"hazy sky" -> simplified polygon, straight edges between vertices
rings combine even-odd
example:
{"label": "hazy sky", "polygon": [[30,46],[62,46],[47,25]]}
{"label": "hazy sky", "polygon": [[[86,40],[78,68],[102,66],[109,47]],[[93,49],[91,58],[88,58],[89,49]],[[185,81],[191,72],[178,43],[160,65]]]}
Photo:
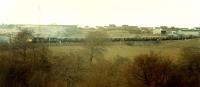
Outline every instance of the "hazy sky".
{"label": "hazy sky", "polygon": [[0,0],[0,23],[8,24],[12,23],[19,24],[71,24],[88,25],[92,26],[97,25],[102,25],[115,24],[119,25],[126,24],[130,25],[147,26],[158,26],[162,25],[173,26],[187,27],[200,26],[200,0]]}

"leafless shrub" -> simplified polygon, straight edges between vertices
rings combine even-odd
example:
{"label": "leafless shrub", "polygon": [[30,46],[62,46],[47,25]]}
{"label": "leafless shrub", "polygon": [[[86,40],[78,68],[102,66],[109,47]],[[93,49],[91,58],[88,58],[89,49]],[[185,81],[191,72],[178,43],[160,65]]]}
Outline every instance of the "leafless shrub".
{"label": "leafless shrub", "polygon": [[148,54],[144,54],[137,56],[134,60],[134,61],[130,67],[129,71],[128,69],[129,75],[127,76],[129,83],[129,87],[134,87],[132,86],[139,87],[164,87],[167,83],[168,80],[171,75],[172,67],[172,63],[171,61],[160,56],[152,52],[153,53]]}
{"label": "leafless shrub", "polygon": [[83,81],[78,84],[78,87],[127,87],[127,81],[124,74],[125,74],[125,70],[127,66],[128,62],[124,59],[117,59],[117,60],[113,62],[105,60],[101,60],[95,63],[91,64],[91,66],[87,75],[84,79]]}
{"label": "leafless shrub", "polygon": [[1,66],[0,69],[1,73],[0,73],[1,81],[0,83],[1,87],[36,87],[37,84],[37,87],[46,87],[48,80],[50,77],[48,76],[51,70],[51,64],[47,61],[49,60],[44,59],[40,59],[36,61],[34,59],[26,57],[30,60],[24,60],[22,57],[18,56],[15,57],[15,56],[5,54],[1,54],[0,59]]}
{"label": "leafless shrub", "polygon": [[182,60],[181,61],[182,65],[186,65],[184,66],[187,67],[191,72],[198,73],[200,74],[200,48],[198,47],[185,47],[187,48],[183,48],[182,56]]}
{"label": "leafless shrub", "polygon": [[84,77],[87,72],[89,65],[87,64],[91,64],[81,55],[79,54],[81,53],[73,52],[69,52],[71,53],[64,55],[66,56],[60,56],[54,57],[53,63],[54,63],[53,69],[54,67],[53,73],[55,76],[57,81],[59,81],[63,83],[63,87],[73,87],[77,85],[77,83],[78,83],[83,80]]}
{"label": "leafless shrub", "polygon": [[182,53],[182,57],[179,64],[180,68],[180,72],[182,72],[183,82],[185,85],[185,87],[200,87],[200,48],[198,47],[185,47],[184,49],[183,47]]}
{"label": "leafless shrub", "polygon": [[10,49],[8,52],[0,54],[0,65],[1,63],[0,70],[0,86],[3,87],[47,87],[47,84],[48,86],[50,80],[51,66],[52,66],[48,59],[49,58],[52,56],[49,56],[49,50],[43,45],[37,45],[27,42],[27,40],[26,36],[28,37],[29,35],[30,34],[25,31],[23,32],[21,32],[20,35],[17,36],[14,43],[12,43],[12,48],[8,48]]}

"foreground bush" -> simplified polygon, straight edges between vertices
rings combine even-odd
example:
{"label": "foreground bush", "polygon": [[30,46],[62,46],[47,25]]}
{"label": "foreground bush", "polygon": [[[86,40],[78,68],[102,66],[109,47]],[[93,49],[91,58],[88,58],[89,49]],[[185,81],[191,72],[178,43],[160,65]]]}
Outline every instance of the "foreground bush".
{"label": "foreground bush", "polygon": [[140,55],[134,59],[134,61],[130,67],[129,72],[128,70],[129,74],[127,77],[129,82],[129,87],[161,87],[165,87],[167,85],[167,81],[168,81],[171,74],[172,69],[172,62],[160,56],[153,53],[152,54],[148,54]]}
{"label": "foreground bush", "polygon": [[128,65],[129,60],[122,58],[120,58],[112,62],[111,61],[103,60],[103,59],[98,61],[98,62],[91,64],[91,65],[88,72],[83,81],[81,81],[78,85],[78,87],[127,87],[127,79],[125,78],[126,70],[126,69]]}
{"label": "foreground bush", "polygon": [[50,52],[46,46],[41,44],[33,44],[27,41],[29,39],[33,36],[32,35],[29,31],[25,30],[23,30],[16,36],[13,43],[9,43],[11,44],[6,48],[7,50],[1,50],[0,57],[0,87],[50,87],[49,84],[52,79],[51,77],[52,65],[49,61],[49,58],[51,58],[50,53]]}
{"label": "foreground bush", "polygon": [[10,53],[6,54],[0,54],[0,83],[1,87],[47,87],[48,81],[50,77],[49,74],[50,76],[51,67],[51,63],[43,56],[41,56],[41,59],[35,59],[30,56],[25,58],[21,56],[14,56],[14,54]]}
{"label": "foreground bush", "polygon": [[184,77],[183,80],[184,83],[183,83],[185,87],[200,87],[200,48],[198,47],[185,47],[187,48],[183,48],[182,56],[182,60],[181,58],[179,65],[180,67],[180,72],[182,72],[182,76]]}

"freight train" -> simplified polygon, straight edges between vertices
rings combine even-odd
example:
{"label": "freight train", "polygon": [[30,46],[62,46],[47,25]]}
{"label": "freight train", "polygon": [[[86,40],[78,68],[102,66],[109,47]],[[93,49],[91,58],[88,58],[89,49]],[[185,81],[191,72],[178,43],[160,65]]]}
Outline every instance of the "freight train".
{"label": "freight train", "polygon": [[[122,41],[153,41],[168,40],[183,40],[188,39],[199,38],[195,36],[181,36],[177,37],[171,36],[143,36],[141,37],[116,37],[106,38],[109,40],[113,42]],[[68,38],[70,37],[66,38],[68,37],[64,38],[51,37],[47,38],[39,37],[34,37],[32,40],[33,43],[39,43],[43,42],[44,43],[56,43],[71,42],[84,42],[86,38]]]}

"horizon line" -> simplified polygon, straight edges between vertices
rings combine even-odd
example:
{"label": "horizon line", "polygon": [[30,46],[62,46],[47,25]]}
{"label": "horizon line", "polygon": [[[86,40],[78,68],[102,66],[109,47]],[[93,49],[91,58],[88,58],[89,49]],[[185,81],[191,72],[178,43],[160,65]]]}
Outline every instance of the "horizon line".
{"label": "horizon line", "polygon": [[50,25],[54,26],[52,25],[57,26],[72,26],[87,27],[103,27],[111,25],[116,25],[114,26],[119,27],[125,25],[131,26],[144,27],[159,27],[164,26],[168,27],[183,28],[191,28],[200,27],[200,25],[198,26],[186,26],[188,27],[184,26],[180,26],[176,25],[177,26],[171,25],[154,25],[156,26],[150,25],[142,25],[144,26],[140,25],[126,24],[113,24],[113,23],[102,25],[104,24],[95,24],[97,25],[87,24],[88,25],[84,24],[83,25],[81,24],[55,24],[57,23],[53,24],[55,23],[50,24],[52,23],[46,24],[39,24],[31,23],[33,24],[19,23],[1,23],[0,25],[38,25],[36,26],[41,25],[42,26],[46,25]]}

